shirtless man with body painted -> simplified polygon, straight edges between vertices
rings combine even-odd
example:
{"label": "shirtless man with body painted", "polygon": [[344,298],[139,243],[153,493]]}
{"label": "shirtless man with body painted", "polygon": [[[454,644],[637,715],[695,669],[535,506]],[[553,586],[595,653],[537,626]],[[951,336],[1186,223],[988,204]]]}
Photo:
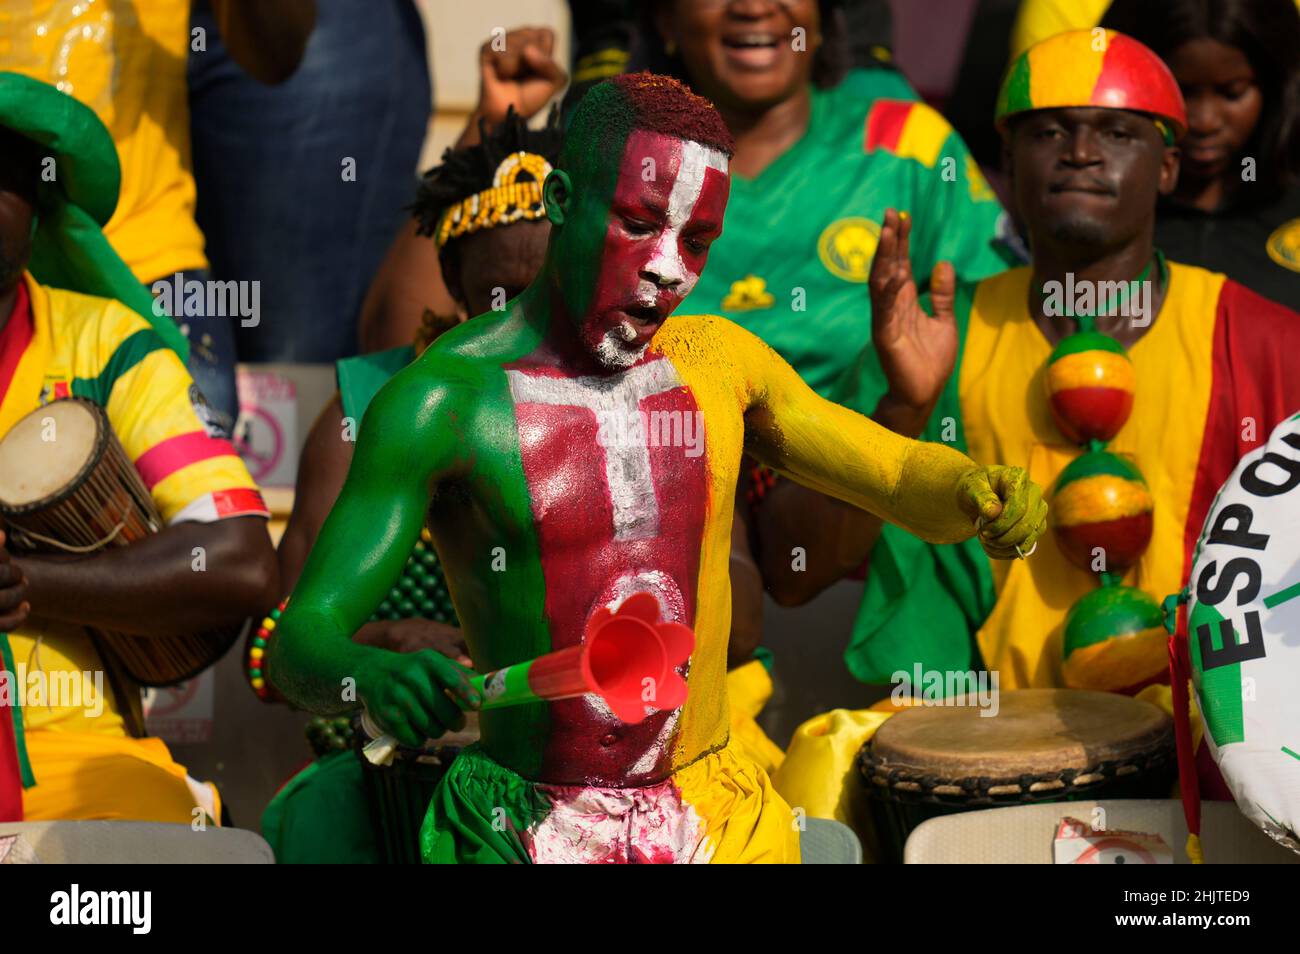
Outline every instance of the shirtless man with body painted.
{"label": "shirtless man with body painted", "polygon": [[[559,167],[545,180],[544,197],[552,228],[545,265],[536,280],[501,313],[486,315],[446,333],[376,396],[363,423],[351,471],[282,619],[270,661],[271,677],[293,701],[329,714],[363,705],[383,728],[412,745],[462,724],[461,707],[480,703],[461,668],[433,651],[398,655],[351,641],[397,575],[427,520],[477,669],[487,672],[578,643],[592,614],[642,590],[656,596],[663,619],[686,624],[697,634],[684,705],[626,725],[591,697],[483,711],[481,744],[459,755],[433,799],[421,836],[425,861],[798,861],[798,826],[763,772],[729,746],[725,676],[730,597],[727,568],[733,495],[742,453],[934,541],[961,541],[977,532],[993,557],[1026,552],[1043,530],[1046,510],[1036,489],[1017,468],[982,468],[949,447],[910,441],[818,396],[766,345],[720,317],[670,315],[698,278],[721,227],[729,186],[730,136],[714,108],[671,79],[632,73],[593,88],[574,116]],[[648,427],[609,426],[636,418]]]}

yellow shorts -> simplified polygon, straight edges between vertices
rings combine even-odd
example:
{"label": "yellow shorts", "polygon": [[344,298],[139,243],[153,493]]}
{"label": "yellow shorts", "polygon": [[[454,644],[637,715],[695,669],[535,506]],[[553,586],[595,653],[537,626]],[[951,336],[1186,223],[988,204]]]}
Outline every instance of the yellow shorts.
{"label": "yellow shorts", "polygon": [[785,756],[783,750],[767,736],[756,720],[771,696],[773,689],[772,679],[760,661],[753,660],[728,671],[726,682],[731,715],[730,734],[732,745],[763,769],[770,777],[775,774]]}

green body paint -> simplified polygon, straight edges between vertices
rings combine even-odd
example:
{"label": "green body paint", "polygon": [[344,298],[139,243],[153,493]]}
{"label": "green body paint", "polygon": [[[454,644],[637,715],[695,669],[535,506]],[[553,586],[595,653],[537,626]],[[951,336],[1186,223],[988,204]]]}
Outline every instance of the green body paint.
{"label": "green body paint", "polygon": [[[383,667],[394,654],[353,643],[351,637],[377,608],[401,572],[427,518],[449,584],[470,654],[482,670],[498,669],[542,655],[552,648],[543,611],[544,590],[536,536],[519,453],[513,407],[501,365],[530,353],[540,341],[546,323],[527,319],[518,299],[500,316],[484,316],[446,333],[420,358],[398,374],[377,394],[365,416],[348,480],[322,530],[279,628],[270,663],[272,677],[288,696],[313,711],[329,713],[351,710],[388,677]],[[536,768],[546,724],[544,705],[503,708],[484,713],[481,724],[485,742],[493,756],[523,772]],[[468,695],[469,681],[448,660],[437,658],[448,680]],[[386,722],[382,704],[375,717]]]}
{"label": "green body paint", "polygon": [[[621,150],[612,158],[594,142],[570,142],[568,152],[583,157],[583,201],[569,202],[563,215],[553,193],[547,199],[553,229],[546,262],[534,283],[501,314],[482,315],[445,333],[418,359],[393,377],[375,396],[364,417],[348,478],[305,566],[269,655],[270,676],[289,699],[316,713],[338,713],[365,704],[385,728],[409,744],[419,744],[424,728],[394,723],[385,706],[398,682],[432,706],[442,687],[426,685],[430,679],[450,687],[465,702],[476,695],[469,676],[443,657],[427,658],[433,675],[418,676],[392,654],[352,643],[352,635],[369,619],[398,577],[427,519],[470,653],[479,672],[488,672],[535,659],[552,650],[537,533],[521,459],[514,405],[503,368],[536,352],[548,341],[572,353],[579,328],[574,318],[552,328],[553,301],[562,302],[567,315],[582,316],[595,292],[612,195],[619,177]],[[526,777],[538,777],[549,722],[545,703],[491,707],[480,717],[483,745],[488,754]],[[567,193],[573,186],[566,175],[553,173],[546,184]]]}

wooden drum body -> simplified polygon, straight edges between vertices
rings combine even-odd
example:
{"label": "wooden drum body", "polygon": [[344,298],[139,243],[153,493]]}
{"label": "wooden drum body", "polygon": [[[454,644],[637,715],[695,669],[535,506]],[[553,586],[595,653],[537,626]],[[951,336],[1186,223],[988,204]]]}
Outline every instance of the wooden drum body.
{"label": "wooden drum body", "polygon": [[77,397],[51,403],[24,416],[0,442],[0,514],[6,519],[14,546],[30,550],[93,552],[111,545],[124,546],[159,530],[161,521],[149,495],[97,405]]}
{"label": "wooden drum body", "polygon": [[997,715],[982,716],[978,707],[920,706],[902,711],[885,722],[857,756],[885,861],[901,861],[906,838],[917,825],[931,817],[986,808],[1050,801],[1114,798],[1166,798],[1177,770],[1172,721],[1161,709],[1130,697],[1101,692],[1045,689],[1001,691]]}
{"label": "wooden drum body", "polygon": [[[99,406],[84,398],[68,398],[40,407],[21,419],[0,441],[0,516],[13,549],[39,552],[89,554],[114,546],[128,546],[158,531],[163,524],[148,491]],[[166,686],[185,680],[213,663],[229,648],[237,634],[149,637],[91,630],[103,650],[107,647],[135,681],[146,686]]]}

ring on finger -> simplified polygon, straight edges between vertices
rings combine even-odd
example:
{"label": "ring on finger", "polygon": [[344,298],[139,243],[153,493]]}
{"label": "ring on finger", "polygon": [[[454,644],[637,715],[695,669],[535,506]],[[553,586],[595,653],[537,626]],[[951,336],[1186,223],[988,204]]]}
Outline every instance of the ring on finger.
{"label": "ring on finger", "polygon": [[1015,551],[1020,559],[1025,559],[1032,555],[1035,551],[1037,546],[1037,540],[1035,540],[1028,552],[1023,552],[1020,545],[1015,545]]}

